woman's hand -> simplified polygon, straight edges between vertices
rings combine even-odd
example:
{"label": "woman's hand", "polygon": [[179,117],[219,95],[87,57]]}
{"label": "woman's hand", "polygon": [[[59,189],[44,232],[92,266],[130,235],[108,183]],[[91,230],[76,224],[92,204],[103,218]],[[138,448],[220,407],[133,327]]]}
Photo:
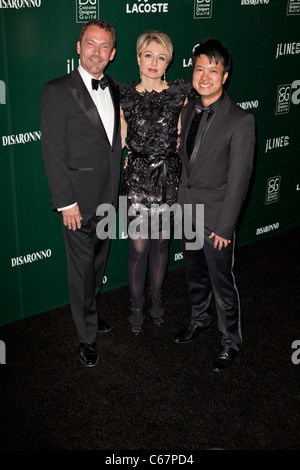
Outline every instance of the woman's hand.
{"label": "woman's hand", "polygon": [[126,169],[128,164],[128,159],[129,155],[133,152],[128,152],[128,153],[125,159],[124,165],[124,169]]}
{"label": "woman's hand", "polygon": [[127,130],[127,124],[125,119],[124,116],[123,110],[120,108],[121,127],[121,138],[122,148],[125,148],[126,144]]}

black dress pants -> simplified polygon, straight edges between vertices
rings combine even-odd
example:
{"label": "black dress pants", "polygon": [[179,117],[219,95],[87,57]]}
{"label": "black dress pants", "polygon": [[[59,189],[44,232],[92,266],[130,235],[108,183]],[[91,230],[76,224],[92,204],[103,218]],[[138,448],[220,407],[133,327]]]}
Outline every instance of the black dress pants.
{"label": "black dress pants", "polygon": [[192,308],[191,313],[191,325],[208,326],[211,321],[211,306],[212,296],[214,296],[217,314],[218,328],[222,335],[221,341],[222,345],[227,344],[237,350],[239,350],[242,342],[241,325],[241,316],[239,295],[233,271],[234,262],[235,240],[235,236],[230,244],[225,248],[220,250],[213,248],[214,238],[209,239],[211,231],[204,227],[204,243],[202,248],[197,250],[186,250],[186,243],[191,241],[183,238],[182,243],[183,255],[189,290],[189,294]]}
{"label": "black dress pants", "polygon": [[101,240],[97,237],[96,230],[97,224],[102,217],[90,216],[82,214],[83,219],[81,228],[74,231],[69,229],[62,224],[65,242],[67,259],[69,286],[70,303],[72,315],[76,328],[79,341],[83,343],[95,342],[98,330],[98,316],[96,304],[96,300],[101,290],[104,275],[107,261],[111,238]]}

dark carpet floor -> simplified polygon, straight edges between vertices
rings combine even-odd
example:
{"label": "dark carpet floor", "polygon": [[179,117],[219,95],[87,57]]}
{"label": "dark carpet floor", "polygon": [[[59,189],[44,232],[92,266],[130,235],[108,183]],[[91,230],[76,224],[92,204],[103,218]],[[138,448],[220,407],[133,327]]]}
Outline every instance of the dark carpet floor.
{"label": "dark carpet floor", "polygon": [[6,342],[7,365],[0,365],[1,388],[0,423],[1,434],[0,450],[99,450],[110,456],[125,450],[129,456],[142,449],[156,453],[189,453],[205,450],[251,451],[264,450],[300,450],[300,428],[299,421],[300,399],[299,381],[300,375],[300,354],[292,346],[296,340],[300,340],[299,300],[299,250],[300,228],[296,227],[263,240],[238,248],[236,274],[240,292],[243,314],[243,348],[232,368],[219,374],[212,371],[212,361],[219,349],[220,339],[215,314],[212,328],[189,344],[179,345],[173,342],[173,335],[188,322],[190,309],[184,267],[168,272],[164,288],[165,303],[167,310],[166,323],[161,327],[155,327],[148,320],[143,335],[135,337],[127,327],[129,295],[127,286],[103,294],[101,298],[101,316],[112,325],[111,332],[98,336],[99,360],[97,367],[90,369],[83,368],[77,357],[77,341],[68,305],[60,308],[0,327],[0,339]]}

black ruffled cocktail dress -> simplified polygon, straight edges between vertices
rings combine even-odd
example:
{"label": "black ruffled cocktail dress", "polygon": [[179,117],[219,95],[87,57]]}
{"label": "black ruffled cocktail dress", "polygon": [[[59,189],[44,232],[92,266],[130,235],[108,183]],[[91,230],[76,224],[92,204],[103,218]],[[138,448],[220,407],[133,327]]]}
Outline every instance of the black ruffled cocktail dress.
{"label": "black ruffled cocktail dress", "polygon": [[186,84],[183,80],[168,82],[169,88],[159,92],[153,91],[137,92],[135,83],[126,84],[121,92],[120,103],[128,126],[126,144],[128,151],[128,163],[123,175],[121,194],[128,197],[128,205],[135,204],[141,204],[149,210],[154,204],[159,205],[166,203],[170,206],[176,202],[178,187],[181,171],[181,158],[176,154],[177,138],[177,128],[179,116],[185,100],[191,94],[192,84]]}
{"label": "black ruffled cocktail dress", "polygon": [[[169,209],[176,203],[179,181],[181,173],[181,158],[176,154],[178,121],[185,101],[192,89],[192,84],[185,84],[182,79],[168,83],[169,87],[161,92],[137,92],[135,83],[125,85],[120,96],[120,103],[128,126],[126,144],[128,151],[128,162],[123,174],[121,194],[126,202],[126,208],[121,208],[124,224],[128,224],[129,249],[127,266],[128,282],[132,303],[131,314],[128,319],[133,333],[138,334],[142,331],[144,319],[143,306],[145,281],[149,259],[150,282],[151,288],[149,314],[155,325],[161,325],[164,320],[164,312],[161,299],[161,291],[168,263],[168,249],[174,222],[174,211]],[[165,230],[164,222],[167,218],[169,223]]]}

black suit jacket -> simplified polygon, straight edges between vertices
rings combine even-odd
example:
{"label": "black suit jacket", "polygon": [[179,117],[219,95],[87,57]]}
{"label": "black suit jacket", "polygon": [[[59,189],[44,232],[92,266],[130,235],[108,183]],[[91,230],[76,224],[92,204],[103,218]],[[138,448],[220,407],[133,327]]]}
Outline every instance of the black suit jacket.
{"label": "black suit jacket", "polygon": [[181,122],[181,142],[179,150],[182,160],[183,167],[181,181],[179,186],[178,201],[181,205],[186,204],[204,204],[204,225],[222,238],[231,239],[244,201],[247,193],[252,172],[255,141],[255,124],[254,117],[235,104],[226,93],[217,111],[210,121],[200,145],[196,151],[196,157],[192,166],[190,168],[186,148],[186,140],[195,112],[195,101],[189,102],[182,111]]}
{"label": "black suit jacket", "polygon": [[117,206],[120,174],[121,170],[121,151],[119,93],[119,81],[107,75],[109,82],[109,87],[115,108],[115,122],[113,142],[111,146],[96,107],[77,69],[69,74],[46,83],[42,88],[41,109],[42,153],[51,195],[52,204],[54,209],[64,207],[77,202],[81,213],[94,214],[99,204],[110,203]]}

